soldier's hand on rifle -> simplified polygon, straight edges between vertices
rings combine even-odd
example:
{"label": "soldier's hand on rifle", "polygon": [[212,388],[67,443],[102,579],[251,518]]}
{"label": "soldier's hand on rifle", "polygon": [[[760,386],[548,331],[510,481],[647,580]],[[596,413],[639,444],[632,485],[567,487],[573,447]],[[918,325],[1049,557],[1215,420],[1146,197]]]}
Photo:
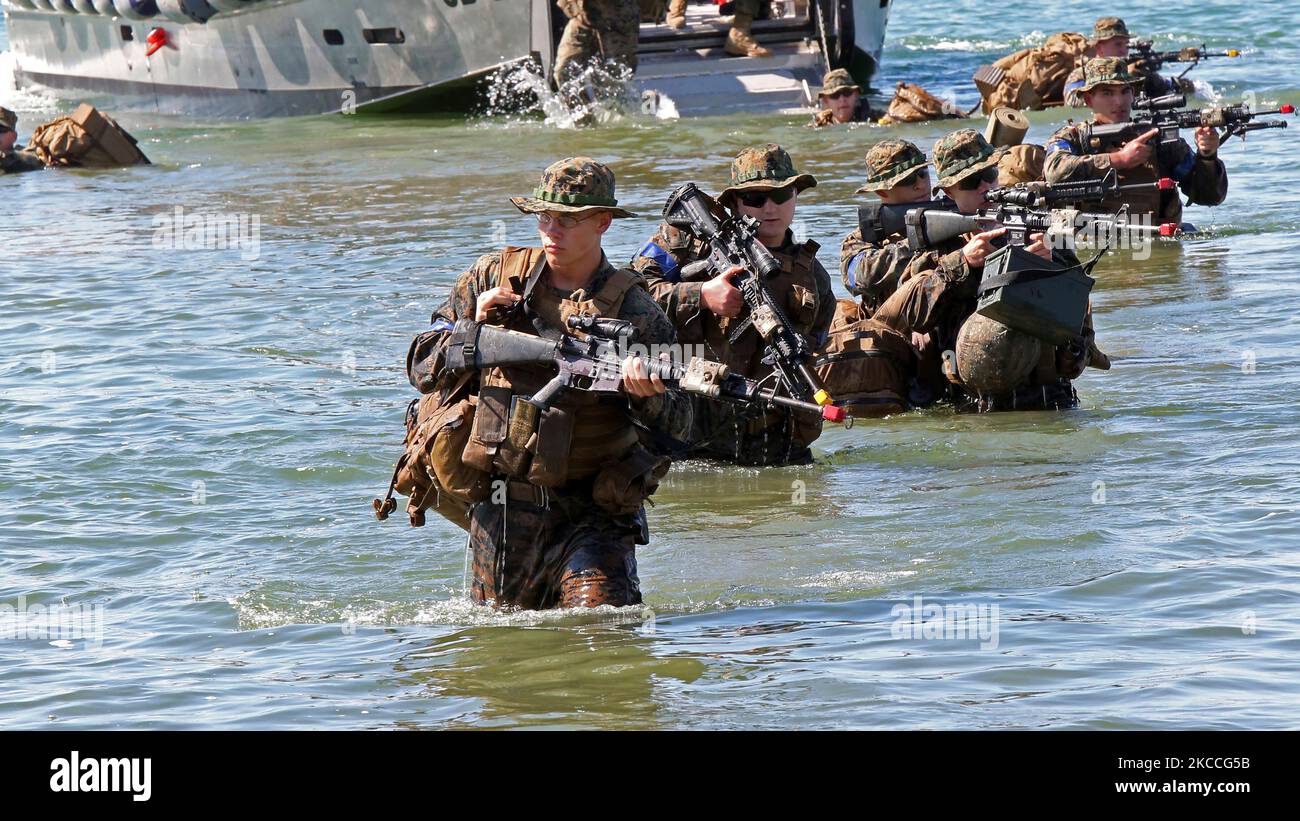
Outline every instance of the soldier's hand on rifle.
{"label": "soldier's hand on rifle", "polygon": [[1051,249],[1047,247],[1044,233],[1035,233],[1028,236],[1029,241],[1025,246],[1025,250],[1047,260],[1052,260],[1052,256]]}
{"label": "soldier's hand on rifle", "polygon": [[491,308],[498,306],[512,306],[520,300],[521,296],[508,288],[498,286],[482,293],[477,298],[475,320],[479,322],[486,322]]}
{"label": "soldier's hand on rifle", "polygon": [[962,254],[968,266],[972,268],[980,268],[984,266],[985,257],[996,248],[990,241],[1006,233],[1006,227],[999,227],[994,229],[974,234],[962,249]]}
{"label": "soldier's hand on rifle", "polygon": [[746,270],[741,266],[735,266],[717,275],[702,286],[701,299],[707,309],[719,316],[733,318],[740,314],[744,306],[743,294],[731,283],[731,277]]}
{"label": "soldier's hand on rifle", "polygon": [[[645,398],[663,393],[666,389],[660,377],[654,374],[647,375],[648,370],[644,361],[638,354],[631,354],[623,361],[623,378],[622,382],[624,390],[630,397]],[[666,359],[668,354],[661,354],[660,359]]]}
{"label": "soldier's hand on rifle", "polygon": [[1215,128],[1203,126],[1196,129],[1194,136],[1198,154],[1206,159],[1215,157],[1220,146],[1221,140]]}
{"label": "soldier's hand on rifle", "polygon": [[1145,163],[1151,158],[1153,149],[1148,143],[1149,140],[1159,134],[1158,129],[1153,128],[1133,140],[1129,141],[1120,149],[1109,154],[1112,166],[1122,170],[1134,168]]}

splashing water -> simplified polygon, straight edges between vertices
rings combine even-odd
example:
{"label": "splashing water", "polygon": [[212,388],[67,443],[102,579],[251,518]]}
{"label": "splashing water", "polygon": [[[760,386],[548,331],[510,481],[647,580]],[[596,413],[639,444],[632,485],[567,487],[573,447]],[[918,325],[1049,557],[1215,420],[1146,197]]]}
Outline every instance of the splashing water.
{"label": "splashing water", "polygon": [[553,90],[536,63],[521,63],[501,69],[489,81],[482,113],[488,117],[531,118],[541,114],[547,126],[570,129],[613,122],[625,117],[640,106],[640,97],[634,97],[630,85],[632,70],[613,61],[592,61],[568,78],[557,90]]}

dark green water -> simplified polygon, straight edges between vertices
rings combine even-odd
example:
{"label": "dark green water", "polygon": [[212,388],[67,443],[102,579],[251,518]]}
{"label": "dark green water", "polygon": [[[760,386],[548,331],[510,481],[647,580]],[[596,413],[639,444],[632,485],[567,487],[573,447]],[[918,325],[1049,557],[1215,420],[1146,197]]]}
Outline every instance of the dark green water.
{"label": "dark green water", "polygon": [[[666,122],[629,118],[583,132],[497,119],[318,118],[254,123],[199,122],[120,112],[157,166],[108,173],[62,172],[0,178],[5,211],[0,333],[0,605],[102,605],[103,642],[0,638],[0,727],[98,728],[487,727],[1297,727],[1300,529],[1298,204],[1292,175],[1300,130],[1275,131],[1224,147],[1232,188],[1223,207],[1187,209],[1207,236],[1102,261],[1094,301],[1099,341],[1117,364],[1079,380],[1080,410],[967,417],[922,412],[826,434],[814,467],[759,471],[685,463],[675,468],[650,514],[653,542],[638,553],[647,606],[631,612],[494,614],[463,601],[464,537],[438,520],[421,530],[373,520],[368,501],[385,486],[400,444],[405,347],[459,272],[484,250],[533,238],[506,198],[531,188],[540,169],[560,156],[589,153],[616,168],[622,201],[645,217],[616,222],[606,249],[622,261],[644,241],[671,185],[691,178],[716,187],[740,146],[778,140],[821,182],[800,201],[798,216],[833,271],[840,238],[849,230],[866,147],[891,132],[871,126],[816,134],[788,116]],[[965,79],[978,64],[1061,29],[1085,30],[1105,9],[1094,4],[900,3],[893,12],[881,87],[905,78],[974,103]],[[1227,102],[1254,90],[1263,102],[1299,100],[1290,5],[1270,4],[1131,4],[1121,10],[1133,31],[1167,42],[1243,48],[1245,58],[1195,70]],[[180,206],[189,214],[246,214],[260,220],[259,252],[155,248],[155,218]],[[896,610],[920,595],[926,603],[996,608],[997,646],[968,638],[897,638]],[[70,105],[37,95],[0,93],[31,124]],[[923,124],[897,131],[928,148],[947,128]],[[1045,140],[1060,115],[1038,112],[1030,138]]]}

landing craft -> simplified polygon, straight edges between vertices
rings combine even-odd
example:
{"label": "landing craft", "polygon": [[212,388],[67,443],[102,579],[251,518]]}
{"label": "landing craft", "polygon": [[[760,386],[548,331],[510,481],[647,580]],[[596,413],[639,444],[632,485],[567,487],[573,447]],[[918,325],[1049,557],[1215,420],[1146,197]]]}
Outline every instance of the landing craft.
{"label": "landing craft", "polygon": [[[114,108],[145,108],[165,113],[236,118],[318,114],[345,111],[464,111],[473,103],[478,83],[499,68],[533,59],[549,70],[565,17],[550,0],[85,0],[2,0],[18,86],[81,97],[88,93],[114,96]],[[781,110],[807,105],[827,68],[847,67],[864,88],[878,67],[890,0],[787,0],[783,17],[756,22],[753,34],[774,53],[766,58],[731,58],[722,52],[727,26],[711,3],[691,5],[686,29],[642,24],[635,95],[654,92],[672,99],[684,117],[741,110]]]}

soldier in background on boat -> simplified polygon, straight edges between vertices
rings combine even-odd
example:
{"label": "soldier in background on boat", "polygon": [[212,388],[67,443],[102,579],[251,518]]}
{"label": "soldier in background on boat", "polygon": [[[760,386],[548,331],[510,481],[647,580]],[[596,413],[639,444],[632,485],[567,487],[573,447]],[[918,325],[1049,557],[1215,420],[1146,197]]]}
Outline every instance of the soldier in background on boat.
{"label": "soldier in background on boat", "polygon": [[0,174],[11,174],[44,169],[46,165],[36,153],[17,145],[17,114],[6,108],[0,106]]}
{"label": "soldier in background on boat", "polygon": [[863,94],[863,90],[856,84],[848,71],[842,68],[829,71],[824,77],[822,87],[818,94],[818,99],[823,108],[814,114],[811,125],[815,128],[853,122],[877,122],[883,114],[872,109]]}
{"label": "soldier in background on boat", "polygon": [[[718,196],[718,202],[732,212],[759,220],[758,238],[782,266],[764,284],[795,330],[806,337],[814,351],[824,343],[837,305],[829,275],[816,258],[817,242],[797,242],[791,229],[798,193],[817,185],[813,176],[796,172],[789,154],[776,143],[742,149],[731,165],[731,184]],[[765,344],[752,322],[744,323],[749,311],[741,293],[729,280],[742,269],[734,268],[724,272],[682,270],[709,255],[705,245],[687,233],[664,223],[633,260],[633,268],[644,275],[655,297],[676,328],[680,343],[705,346],[708,356],[747,378],[760,380],[773,374],[773,367],[763,362]],[[821,435],[821,419],[816,415],[775,408],[754,415],[729,404],[701,400],[696,402],[689,455],[749,465],[805,464],[813,461],[809,445]]]}
{"label": "soldier in background on boat", "polygon": [[557,0],[557,4],[569,18],[556,52],[554,74],[557,85],[561,86],[593,61],[600,60],[617,63],[635,71],[637,63],[637,49],[641,10],[638,0]]}

